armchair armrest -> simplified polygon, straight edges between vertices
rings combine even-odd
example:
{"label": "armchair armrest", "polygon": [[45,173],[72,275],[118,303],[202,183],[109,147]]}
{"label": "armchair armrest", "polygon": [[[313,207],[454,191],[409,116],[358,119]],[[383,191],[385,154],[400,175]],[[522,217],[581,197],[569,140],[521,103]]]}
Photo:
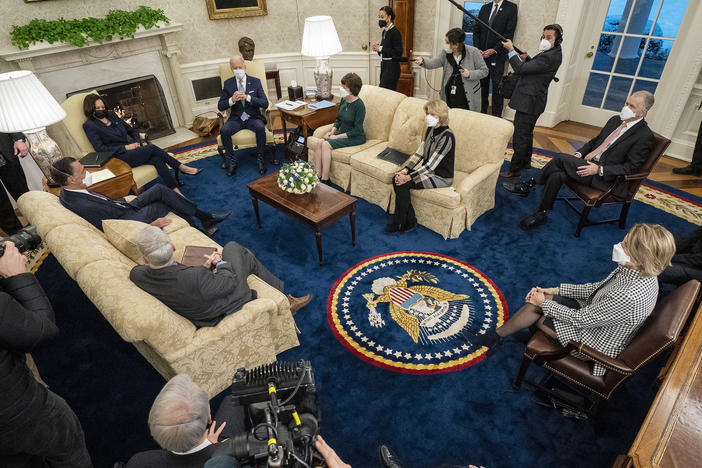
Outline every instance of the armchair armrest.
{"label": "armchair armrest", "polygon": [[642,180],[647,178],[650,173],[638,173],[634,174],[624,175],[624,179],[628,181],[631,180]]}
{"label": "armchair armrest", "polygon": [[627,375],[633,374],[634,370],[622,361],[610,357],[580,342],[571,339],[565,348],[568,353],[574,351],[601,365],[606,368],[620,374]]}

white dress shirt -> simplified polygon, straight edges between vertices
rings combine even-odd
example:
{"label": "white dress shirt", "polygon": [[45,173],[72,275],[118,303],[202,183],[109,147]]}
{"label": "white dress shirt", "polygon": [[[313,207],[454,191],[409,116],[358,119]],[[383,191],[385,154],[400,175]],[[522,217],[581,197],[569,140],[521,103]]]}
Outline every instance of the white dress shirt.
{"label": "white dress shirt", "polygon": [[203,442],[192,449],[188,451],[184,452],[177,452],[173,451],[172,453],[176,454],[177,455],[186,455],[198,452],[211,445],[213,444],[207,439],[206,438]]}

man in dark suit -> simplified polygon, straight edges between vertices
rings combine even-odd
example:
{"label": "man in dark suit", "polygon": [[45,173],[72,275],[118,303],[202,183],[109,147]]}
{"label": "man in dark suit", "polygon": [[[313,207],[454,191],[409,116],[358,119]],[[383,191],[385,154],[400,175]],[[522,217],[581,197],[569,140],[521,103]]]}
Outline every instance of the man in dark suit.
{"label": "man in dark suit", "polygon": [[540,53],[533,58],[524,55],[524,61],[516,54],[511,40],[503,43],[508,52],[510,64],[520,78],[509,102],[509,106],[516,111],[514,119],[513,150],[513,155],[508,171],[500,172],[500,177],[510,178],[519,177],[522,171],[531,168],[531,158],[533,147],[533,134],[536,123],[540,115],[545,110],[549,85],[554,78],[562,60],[561,44],[563,32],[559,24],[553,24],[545,26],[539,47]]}
{"label": "man in dark suit", "polygon": [[[199,327],[215,326],[225,317],[239,310],[248,302],[256,298],[256,292],[248,286],[247,277],[251,274],[256,275],[269,285],[282,292],[284,283],[270,272],[249,250],[234,242],[227,243],[221,253],[216,252],[203,260],[203,265],[198,267],[180,265],[173,261],[175,248],[168,235],[159,229],[150,226],[143,229],[137,236],[137,247],[145,260],[146,264],[135,266],[130,273],[130,279],[138,286]],[[298,298],[287,295],[292,314],[311,301],[311,294]]]}
{"label": "man in dark suit", "polygon": [[669,283],[677,285],[681,285],[692,279],[702,282],[702,227],[698,227],[692,234],[686,237],[682,237],[676,236],[675,242],[676,248],[676,252],[671,261],[671,265],[666,268],[659,276],[660,283]]}
{"label": "man in dark suit", "polygon": [[163,229],[172,221],[164,217],[171,211],[187,220],[194,226],[191,216],[198,218],[202,224],[202,231],[211,238],[217,231],[216,224],[227,218],[231,212],[216,214],[200,211],[194,203],[161,184],[156,184],[128,202],[124,199],[115,199],[88,189],[91,184],[91,177],[82,164],[72,157],[65,157],[52,164],[52,173],[55,181],[61,186],[60,201],[63,206],[82,217],[101,230],[103,219],[125,219],[141,221]]}
{"label": "man in dark suit", "polygon": [[[24,173],[19,160],[18,156],[24,158],[28,153],[28,147],[24,140],[24,136],[20,133],[7,134],[5,133],[0,133],[0,179],[7,190],[16,201],[23,194],[29,191]],[[0,228],[8,235],[12,235],[22,228],[22,224],[17,217],[11,202],[5,190],[0,187]]]}
{"label": "man in dark suit", "polygon": [[[574,155],[564,154],[556,155],[542,170],[539,183],[545,186],[541,202],[537,211],[521,220],[519,226],[524,229],[531,229],[547,223],[547,210],[551,210],[560,188],[568,179],[606,191],[616,180],[618,176],[634,173],[646,159],[654,142],[654,136],[644,119],[654,102],[654,96],[646,91],[638,91],[629,96],[624,107],[618,116],[612,117],[597,136],[586,143]],[[626,187],[620,183],[613,195],[620,197],[626,196]]]}
{"label": "man in dark suit", "polygon": [[230,59],[230,66],[235,76],[225,81],[218,105],[220,111],[230,110],[230,115],[227,121],[221,128],[220,133],[226,156],[229,162],[227,169],[227,176],[233,176],[237,168],[237,161],[233,149],[232,136],[243,129],[248,129],[255,133],[256,137],[258,168],[261,175],[265,173],[265,163],[263,155],[266,141],[266,134],[265,130],[266,118],[261,114],[260,109],[268,107],[269,103],[259,79],[245,74],[246,65],[242,56],[235,56]]}
{"label": "man in dark suit", "polygon": [[[481,80],[482,104],[482,113],[487,113],[490,83],[492,80],[492,114],[497,117],[501,117],[503,108],[503,97],[499,92],[499,88],[504,72],[507,53],[498,37],[480,23],[476,22],[473,34],[473,45],[479,49],[489,69],[489,76]],[[478,18],[507,39],[513,39],[517,23],[517,16],[518,10],[516,4],[506,0],[495,0],[484,5],[480,10]]]}

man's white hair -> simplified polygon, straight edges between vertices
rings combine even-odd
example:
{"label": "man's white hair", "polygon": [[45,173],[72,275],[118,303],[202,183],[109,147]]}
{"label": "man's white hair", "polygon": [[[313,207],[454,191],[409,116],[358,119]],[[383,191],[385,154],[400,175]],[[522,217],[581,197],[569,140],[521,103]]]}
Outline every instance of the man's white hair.
{"label": "man's white hair", "polygon": [[171,240],[168,235],[159,228],[152,226],[147,226],[137,234],[136,242],[139,253],[143,256],[150,267],[155,268],[162,268],[171,264],[173,260],[173,249]]}
{"label": "man's white hair", "polygon": [[179,374],[168,381],[156,398],[149,413],[148,422],[151,434],[154,439],[163,449],[175,452],[186,452],[197,446],[205,433],[210,413],[208,397],[207,393],[192,381],[187,374]]}
{"label": "man's white hair", "polygon": [[242,55],[239,54],[231,56],[229,61],[230,65],[230,67],[233,61],[241,59],[244,65],[244,67],[246,66],[245,61],[245,60]]}

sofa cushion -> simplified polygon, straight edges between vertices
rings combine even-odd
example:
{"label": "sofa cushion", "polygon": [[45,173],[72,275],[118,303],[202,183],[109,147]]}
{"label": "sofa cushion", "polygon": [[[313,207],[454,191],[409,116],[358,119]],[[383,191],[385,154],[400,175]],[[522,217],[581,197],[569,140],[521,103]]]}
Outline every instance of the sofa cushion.
{"label": "sofa cushion", "polygon": [[332,161],[346,164],[350,164],[350,160],[352,155],[359,152],[364,150],[375,146],[382,142],[376,139],[371,140],[367,140],[364,144],[355,146],[345,147],[340,148],[332,150]]}
{"label": "sofa cushion", "polygon": [[[139,252],[137,247],[136,238],[139,232],[149,224],[133,220],[111,219],[107,219],[102,221],[103,232],[108,240],[114,247],[136,263],[144,264],[143,258]],[[174,232],[189,226],[187,222],[173,213],[169,213],[166,217],[172,220],[171,224],[163,228],[164,232],[170,235]]]}
{"label": "sofa cushion", "polygon": [[427,101],[419,98],[409,97],[402,101],[399,105],[394,116],[388,140],[388,147],[404,153],[411,154],[416,151],[423,139],[426,131],[426,121],[424,107]]}
{"label": "sofa cushion", "polygon": [[387,140],[397,106],[407,97],[405,95],[397,92],[371,85],[364,85],[359,93],[359,97],[362,99],[366,109],[366,116],[364,122],[364,129],[367,139],[372,140]]}
{"label": "sofa cushion", "polygon": [[513,124],[507,120],[467,110],[454,108],[449,110],[449,127],[453,129],[456,139],[455,170],[469,173],[486,164],[504,161],[504,154],[507,143],[513,134]]}
{"label": "sofa cushion", "polygon": [[[412,190],[411,193],[413,198],[425,201],[435,205],[450,209],[458,208],[461,204],[461,196],[452,185],[451,187],[447,187],[430,189]],[[459,185],[463,179],[467,178],[467,174],[459,172],[454,172],[454,185]]]}
{"label": "sofa cushion", "polygon": [[351,166],[353,170],[370,176],[385,184],[391,184],[394,175],[400,167],[395,164],[377,157],[377,155],[387,147],[387,143],[383,142],[365,150],[354,154],[351,159]]}

